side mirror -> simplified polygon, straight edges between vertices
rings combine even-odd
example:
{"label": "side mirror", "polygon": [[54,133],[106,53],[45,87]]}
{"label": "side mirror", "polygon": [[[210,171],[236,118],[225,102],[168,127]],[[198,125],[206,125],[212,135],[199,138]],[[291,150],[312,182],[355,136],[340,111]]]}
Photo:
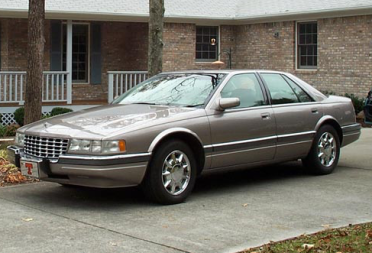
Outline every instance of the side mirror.
{"label": "side mirror", "polygon": [[223,110],[239,106],[240,104],[240,99],[238,98],[220,98],[219,101],[219,107]]}

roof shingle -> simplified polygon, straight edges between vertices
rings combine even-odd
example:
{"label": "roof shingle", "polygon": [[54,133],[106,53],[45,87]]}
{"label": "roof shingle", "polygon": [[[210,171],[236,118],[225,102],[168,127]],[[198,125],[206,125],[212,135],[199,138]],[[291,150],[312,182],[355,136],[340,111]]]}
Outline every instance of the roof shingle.
{"label": "roof shingle", "polygon": [[[165,16],[169,18],[189,18],[219,20],[232,20],[262,18],[268,16],[283,16],[297,14],[320,13],[324,12],[371,8],[372,13],[372,0],[279,0],[211,0],[165,0],[165,5],[166,11]],[[46,0],[46,13],[62,13],[70,13],[86,15],[119,16],[119,15],[131,17],[148,17],[148,0],[78,0]],[[0,13],[8,12],[26,12],[28,8],[28,0],[0,0]]]}

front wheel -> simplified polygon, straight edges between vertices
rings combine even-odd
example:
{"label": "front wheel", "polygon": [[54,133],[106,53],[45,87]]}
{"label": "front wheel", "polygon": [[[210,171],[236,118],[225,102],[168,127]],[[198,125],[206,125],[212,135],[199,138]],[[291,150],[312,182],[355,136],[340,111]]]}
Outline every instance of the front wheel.
{"label": "front wheel", "polygon": [[308,170],[314,174],[320,175],[324,175],[332,173],[337,166],[340,154],[340,142],[338,134],[332,126],[328,125],[323,125],[318,131],[313,142],[311,149],[307,157],[302,160],[304,165]]}
{"label": "front wheel", "polygon": [[172,141],[168,141],[157,148],[154,155],[143,183],[144,193],[153,201],[163,204],[175,204],[183,202],[190,194],[194,186],[196,178],[197,167],[194,155],[189,146],[183,142],[176,140]]}

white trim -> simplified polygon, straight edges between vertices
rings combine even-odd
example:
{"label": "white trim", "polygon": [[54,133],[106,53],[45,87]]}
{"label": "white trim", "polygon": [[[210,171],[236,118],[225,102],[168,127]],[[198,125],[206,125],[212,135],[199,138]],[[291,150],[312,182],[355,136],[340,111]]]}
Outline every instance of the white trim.
{"label": "white trim", "polygon": [[[67,77],[67,103],[70,104],[72,103],[72,37],[73,29],[72,22],[70,19],[67,23],[66,28],[66,69],[69,73]],[[62,58],[63,56],[63,51],[62,53]]]}
{"label": "white trim", "polygon": [[[272,22],[289,21],[308,19],[330,18],[341,17],[367,15],[372,14],[372,5],[366,5],[364,6],[360,6],[348,8],[340,8],[317,10],[310,10],[293,12],[266,14],[268,15],[263,14],[247,16],[239,16],[235,15],[222,17],[216,16],[202,16],[168,15],[165,16],[165,22],[172,23],[186,23],[207,22],[211,24],[236,24],[248,24]],[[46,10],[46,19],[50,19],[65,20],[69,19],[74,20],[101,21],[146,22],[148,22],[149,13],[132,13],[110,12],[104,12],[100,11],[94,12],[70,11],[64,11]],[[4,18],[27,18],[28,9],[26,7],[23,9],[0,8],[0,16]],[[233,6],[234,9],[237,6]]]}
{"label": "white trim", "polygon": [[219,24],[218,29],[218,48],[217,52],[218,52],[217,60],[220,60],[221,58],[221,27]]}
{"label": "white trim", "polygon": [[[318,64],[319,62],[317,58],[317,64],[316,68],[297,68],[299,67],[298,50],[298,25],[302,23],[316,22],[317,26],[317,34],[319,34],[318,29],[318,21],[316,20],[305,20],[301,21],[295,21],[295,71],[298,72],[313,72],[317,72],[318,70]],[[319,44],[317,40],[317,57],[319,56],[318,45]]]}

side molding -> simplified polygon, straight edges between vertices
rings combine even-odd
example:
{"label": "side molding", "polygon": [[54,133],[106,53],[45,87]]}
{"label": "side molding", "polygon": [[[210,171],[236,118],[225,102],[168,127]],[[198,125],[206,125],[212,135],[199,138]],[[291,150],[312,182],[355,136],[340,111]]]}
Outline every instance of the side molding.
{"label": "side molding", "polygon": [[152,142],[148,150],[149,153],[152,153],[158,143],[166,137],[170,135],[170,134],[179,133],[183,133],[190,134],[196,138],[200,143],[203,147],[201,139],[199,138],[197,134],[190,130],[185,128],[170,128],[172,129],[168,129],[162,132],[158,135],[156,137]]}

